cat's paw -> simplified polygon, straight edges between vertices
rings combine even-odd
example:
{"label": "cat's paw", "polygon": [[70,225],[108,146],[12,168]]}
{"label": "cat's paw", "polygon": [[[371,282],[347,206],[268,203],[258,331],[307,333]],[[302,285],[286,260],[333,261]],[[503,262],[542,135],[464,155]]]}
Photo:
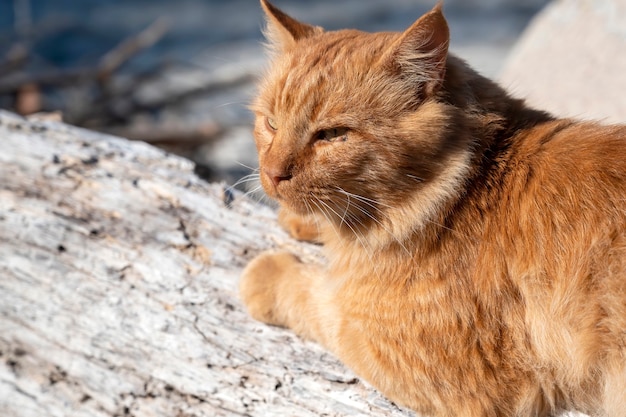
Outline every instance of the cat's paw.
{"label": "cat's paw", "polygon": [[278,214],[278,222],[292,237],[298,240],[316,243],[319,243],[319,229],[314,219],[301,216],[293,213],[285,208],[281,208]]}
{"label": "cat's paw", "polygon": [[262,253],[250,262],[244,270],[239,283],[240,295],[250,315],[255,319],[272,325],[287,326],[277,308],[282,291],[281,282],[290,278],[290,273],[300,262],[296,256],[288,252],[275,252],[271,251]]}

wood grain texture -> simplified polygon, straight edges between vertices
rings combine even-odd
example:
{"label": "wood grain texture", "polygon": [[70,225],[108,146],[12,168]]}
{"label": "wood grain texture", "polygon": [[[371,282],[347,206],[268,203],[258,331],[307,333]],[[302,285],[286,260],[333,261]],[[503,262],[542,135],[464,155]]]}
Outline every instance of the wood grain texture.
{"label": "wood grain texture", "polygon": [[273,247],[290,249],[311,260],[319,257],[318,248],[293,241],[277,227],[274,212],[239,195],[228,193],[223,185],[204,183],[193,174],[193,164],[141,143],[136,143],[51,122],[28,121],[0,111],[0,403],[0,415],[5,416],[306,416],[409,416],[360,381],[318,345],[300,340],[287,330],[269,327],[251,320],[237,297],[238,277],[245,263],[260,251]]}

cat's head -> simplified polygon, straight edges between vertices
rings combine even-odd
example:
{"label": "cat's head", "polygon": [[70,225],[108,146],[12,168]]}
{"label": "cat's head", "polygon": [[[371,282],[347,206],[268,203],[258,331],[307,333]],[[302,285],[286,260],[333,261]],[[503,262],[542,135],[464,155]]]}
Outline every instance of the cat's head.
{"label": "cat's head", "polygon": [[268,194],[298,213],[316,212],[339,224],[358,225],[381,221],[387,208],[404,204],[422,191],[427,199],[433,193],[428,184],[436,182],[448,164],[447,157],[457,150],[448,133],[452,120],[444,105],[437,98],[445,77],[449,32],[439,4],[402,33],[367,33],[354,30],[329,31],[296,21],[265,0],[260,0],[267,17],[266,35],[269,43],[271,63],[252,108],[256,115],[254,134],[259,155],[261,183]]}

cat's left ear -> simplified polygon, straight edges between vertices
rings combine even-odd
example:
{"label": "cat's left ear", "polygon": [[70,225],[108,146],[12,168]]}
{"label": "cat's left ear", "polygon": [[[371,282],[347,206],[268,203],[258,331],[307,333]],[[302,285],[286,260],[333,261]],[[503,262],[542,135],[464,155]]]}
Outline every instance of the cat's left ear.
{"label": "cat's left ear", "polygon": [[269,42],[271,47],[278,51],[283,51],[295,45],[296,41],[324,32],[321,27],[314,26],[300,22],[289,16],[268,1],[266,0],[261,0],[261,4],[267,18],[267,24],[265,34]]}
{"label": "cat's left ear", "polygon": [[430,11],[418,19],[412,26],[408,28],[390,48],[386,58],[387,62],[394,70],[421,84],[426,97],[433,94],[441,87],[444,80],[450,35],[448,26],[441,9],[441,1]]}

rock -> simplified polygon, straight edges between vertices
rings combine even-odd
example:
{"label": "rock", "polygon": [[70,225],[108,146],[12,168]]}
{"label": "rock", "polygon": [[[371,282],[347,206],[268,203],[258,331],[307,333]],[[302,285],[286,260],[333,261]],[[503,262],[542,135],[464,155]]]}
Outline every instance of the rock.
{"label": "rock", "polygon": [[500,76],[500,82],[516,96],[525,98],[533,106],[553,112],[557,115],[599,120],[610,123],[626,123],[626,3],[622,0],[555,0],[534,19],[515,47]]}

